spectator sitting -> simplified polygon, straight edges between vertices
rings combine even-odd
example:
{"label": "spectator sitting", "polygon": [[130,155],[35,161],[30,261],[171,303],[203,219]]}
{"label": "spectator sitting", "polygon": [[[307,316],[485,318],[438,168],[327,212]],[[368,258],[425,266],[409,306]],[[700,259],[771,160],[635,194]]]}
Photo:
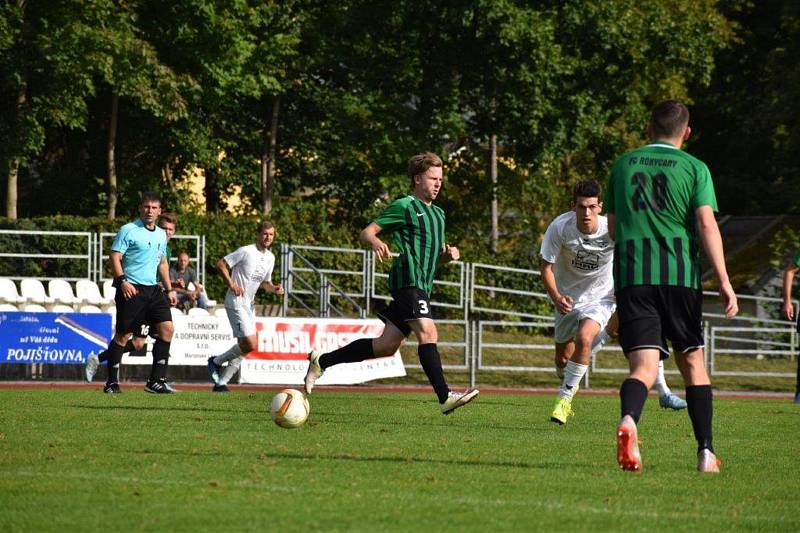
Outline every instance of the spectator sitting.
{"label": "spectator sitting", "polygon": [[[197,306],[204,309],[208,309],[208,299],[204,292],[202,285],[198,281],[195,270],[189,266],[190,259],[188,253],[184,252],[179,253],[176,266],[170,268],[170,278],[172,282],[172,287],[176,290],[177,294],[178,302],[177,306],[186,309]],[[194,288],[189,289],[191,283]]]}

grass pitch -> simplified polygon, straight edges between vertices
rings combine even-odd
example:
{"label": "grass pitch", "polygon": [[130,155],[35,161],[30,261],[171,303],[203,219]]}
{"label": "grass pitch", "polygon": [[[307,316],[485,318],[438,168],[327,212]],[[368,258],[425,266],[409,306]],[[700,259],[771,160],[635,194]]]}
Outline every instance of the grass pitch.
{"label": "grass pitch", "polygon": [[718,399],[715,403],[715,444],[723,463],[721,475],[700,475],[695,470],[695,444],[687,413],[659,411],[655,397],[649,398],[640,427],[644,473],[620,472],[615,461],[614,429],[619,415],[617,397],[578,395],[574,405],[577,415],[563,428],[548,421],[555,395],[485,395],[448,417],[441,416],[431,394],[317,391],[311,399],[312,416],[303,428],[284,431],[271,422],[266,408],[274,391],[239,391],[224,396],[193,390],[170,396],[155,396],[129,384],[121,396],[107,396],[98,389],[0,389],[0,531],[176,530],[180,531],[375,530],[561,531],[600,530],[749,530],[800,531],[800,408],[785,400]]}

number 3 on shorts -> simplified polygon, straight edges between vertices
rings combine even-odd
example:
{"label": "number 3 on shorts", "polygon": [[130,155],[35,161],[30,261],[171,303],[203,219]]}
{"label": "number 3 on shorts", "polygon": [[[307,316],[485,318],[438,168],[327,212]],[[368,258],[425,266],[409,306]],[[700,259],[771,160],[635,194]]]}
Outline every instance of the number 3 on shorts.
{"label": "number 3 on shorts", "polygon": [[419,308],[420,314],[425,315],[429,314],[428,305],[428,303],[424,300],[419,300]]}

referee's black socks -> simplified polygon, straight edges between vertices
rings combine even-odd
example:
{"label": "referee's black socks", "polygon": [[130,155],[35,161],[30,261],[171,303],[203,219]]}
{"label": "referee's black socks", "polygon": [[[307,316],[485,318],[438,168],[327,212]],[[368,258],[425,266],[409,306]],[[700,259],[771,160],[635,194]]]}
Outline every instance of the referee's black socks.
{"label": "referee's black socks", "polygon": [[688,411],[692,424],[695,436],[698,443],[698,452],[703,449],[706,448],[713,452],[712,437],[713,397],[711,385],[686,386],[686,399],[688,407]]}
{"label": "referee's black socks", "polygon": [[166,375],[168,363],[170,346],[171,342],[166,342],[157,337],[153,347],[153,361],[151,371],[150,380],[151,382],[166,379]]}
{"label": "referee's black socks", "polygon": [[107,384],[115,383],[118,383],[119,379],[119,370],[123,354],[125,348],[112,340],[109,345],[108,349],[106,351],[106,358],[108,370]]}
{"label": "referee's black socks", "polygon": [[438,350],[436,343],[428,343],[424,344],[420,344],[418,348],[418,352],[421,365],[438,398],[440,404],[444,403],[447,399],[449,394],[449,388],[445,379]]}

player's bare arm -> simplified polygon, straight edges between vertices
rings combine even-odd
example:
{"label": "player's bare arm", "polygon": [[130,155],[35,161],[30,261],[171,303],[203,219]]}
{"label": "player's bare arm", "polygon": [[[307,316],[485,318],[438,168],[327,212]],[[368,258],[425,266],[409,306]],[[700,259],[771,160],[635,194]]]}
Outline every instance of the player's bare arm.
{"label": "player's bare arm", "polygon": [[283,295],[285,291],[280,283],[274,284],[268,281],[266,281],[261,284],[262,288],[268,292],[278,295]]}
{"label": "player's bare arm", "polygon": [[360,238],[363,243],[371,247],[380,262],[391,257],[390,247],[377,236],[382,228],[376,223],[372,221],[360,234]]}
{"label": "player's bare arm", "polygon": [[783,315],[789,320],[795,320],[795,311],[791,296],[793,283],[793,280],[800,267],[791,262],[784,271],[783,276]]}
{"label": "player's bare arm", "polygon": [[553,271],[553,264],[541,259],[540,264],[540,268],[543,282],[550,298],[560,313],[565,314],[571,312],[573,302],[572,298],[561,294],[558,289]]}
{"label": "player's bare arm", "polygon": [[615,237],[616,225],[616,218],[613,213],[609,213],[606,215],[607,219],[607,223],[609,236],[613,242],[617,239]]}
{"label": "player's bare arm", "polygon": [[232,280],[229,267],[224,258],[223,258],[218,261],[216,265],[221,277],[225,282],[227,287],[233,291],[236,296],[242,296],[244,292],[243,288],[240,287]]}
{"label": "player's bare arm", "polygon": [[172,287],[171,280],[168,287],[166,284],[166,280],[170,280],[169,273],[169,265],[167,261],[166,257],[162,256],[160,262],[158,266],[158,271],[161,278],[165,282],[164,291],[166,289],[170,305],[174,306],[177,305],[177,297],[175,289]]}
{"label": "player's bare arm", "polygon": [[[109,256],[109,259],[111,266],[112,273],[115,279],[124,277],[124,272],[122,266],[122,255],[120,252],[112,251]],[[126,300],[135,296],[138,292],[135,286],[126,279],[116,288],[122,292],[123,296]]]}
{"label": "player's bare arm", "polygon": [[720,299],[727,318],[731,318],[738,313],[738,303],[727,273],[724,257],[722,238],[711,207],[706,205],[698,208],[695,212],[698,231],[701,240],[710,263],[720,283]]}

